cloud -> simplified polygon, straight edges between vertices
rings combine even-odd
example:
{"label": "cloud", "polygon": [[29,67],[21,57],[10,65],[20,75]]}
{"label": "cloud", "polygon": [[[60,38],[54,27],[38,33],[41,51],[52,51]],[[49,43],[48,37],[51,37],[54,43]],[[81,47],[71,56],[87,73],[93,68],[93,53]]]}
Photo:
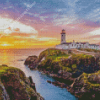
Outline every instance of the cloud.
{"label": "cloud", "polygon": [[100,28],[99,28],[95,30],[91,32],[90,31],[90,35],[100,35]]}
{"label": "cloud", "polygon": [[2,18],[0,16],[0,23],[1,21],[0,26],[0,31],[3,32],[7,34],[11,34],[13,32],[17,32],[29,34],[32,33],[36,34],[39,32],[33,28],[34,27],[29,26],[17,21],[12,20],[14,19]]}
{"label": "cloud", "polygon": [[26,14],[36,17],[39,17],[40,14],[38,14],[27,12]]}
{"label": "cloud", "polygon": [[45,21],[46,18],[48,18],[48,16],[39,16],[39,17],[41,21]]}
{"label": "cloud", "polygon": [[58,8],[54,10],[57,12],[62,12],[67,11],[67,8]]}
{"label": "cloud", "polygon": [[6,7],[2,6],[0,7],[4,10],[12,9],[18,13],[20,12],[13,6],[10,6]]}
{"label": "cloud", "polygon": [[61,25],[65,25],[73,23],[76,23],[76,20],[78,24],[77,17],[73,16],[69,16],[69,17],[66,15],[61,15],[60,18],[55,19],[54,18],[53,23],[55,23],[56,26]]}
{"label": "cloud", "polygon": [[10,7],[3,7],[3,9],[14,8],[13,6],[8,6]]}
{"label": "cloud", "polygon": [[37,39],[39,40],[37,41],[56,41],[57,39],[58,38],[46,37],[42,37]]}
{"label": "cloud", "polygon": [[[76,3],[80,0],[68,0],[68,5],[73,8],[77,7],[76,6]],[[66,5],[66,0],[62,0],[64,2],[65,2]]]}
{"label": "cloud", "polygon": [[29,34],[30,33],[37,33],[37,32],[33,27],[29,26],[26,25],[19,22],[14,22],[12,26],[11,24],[11,27],[14,31],[16,28],[20,28],[19,29],[21,33],[25,33]]}
{"label": "cloud", "polygon": [[14,31],[16,32],[20,32],[20,29],[19,28],[15,28]]}
{"label": "cloud", "polygon": [[98,21],[100,22],[100,7],[98,8],[97,8],[93,10],[88,14],[87,15],[86,17],[87,19],[95,22]]}
{"label": "cloud", "polygon": [[47,31],[48,29],[43,28],[41,29],[39,30],[41,31]]}
{"label": "cloud", "polygon": [[48,17],[49,19],[49,16],[40,16],[40,14],[33,13],[27,12],[26,14],[33,16],[40,19],[40,20],[45,22]]}
{"label": "cloud", "polygon": [[52,22],[57,26],[60,25],[64,25],[71,24],[74,23],[72,24],[79,23],[79,19],[77,18],[79,18],[76,12],[77,11],[77,7],[76,3],[80,0],[66,0],[68,1],[64,0],[60,0],[65,4],[63,4],[64,6],[63,7],[59,7],[54,10],[57,12],[57,13],[52,16],[53,20]]}
{"label": "cloud", "polygon": [[36,6],[36,2],[35,1],[31,4],[27,3],[24,3],[24,5],[28,8],[30,8],[32,4],[34,6],[35,4]]}

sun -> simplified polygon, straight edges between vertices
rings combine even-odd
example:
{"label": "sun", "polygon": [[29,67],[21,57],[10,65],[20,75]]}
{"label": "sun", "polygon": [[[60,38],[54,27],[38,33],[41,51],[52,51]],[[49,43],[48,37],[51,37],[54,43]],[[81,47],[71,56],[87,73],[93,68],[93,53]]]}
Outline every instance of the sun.
{"label": "sun", "polygon": [[9,44],[1,44],[1,46],[9,46]]}

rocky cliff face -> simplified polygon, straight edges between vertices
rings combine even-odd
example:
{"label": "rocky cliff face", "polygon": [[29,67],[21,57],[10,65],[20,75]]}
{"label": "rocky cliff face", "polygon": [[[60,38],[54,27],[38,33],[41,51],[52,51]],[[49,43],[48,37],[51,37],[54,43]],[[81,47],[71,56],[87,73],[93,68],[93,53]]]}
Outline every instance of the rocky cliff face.
{"label": "rocky cliff face", "polygon": [[4,66],[0,66],[0,100],[43,100],[43,98],[36,92],[35,85],[33,82],[31,77],[29,77],[29,78],[25,76],[24,72],[23,72],[19,69],[11,67]]}
{"label": "rocky cliff face", "polygon": [[88,74],[84,73],[77,78],[75,80],[73,83],[74,84],[71,84],[69,89],[68,90],[77,97],[81,99],[79,100],[85,100],[83,99],[92,100],[99,100],[100,90],[100,71],[98,71],[98,72],[90,74]]}
{"label": "rocky cliff face", "polygon": [[[95,57],[91,55],[81,54],[71,54],[73,53],[67,54],[57,49],[48,49],[40,53],[39,57],[36,58],[38,59],[31,63],[37,63],[38,67],[37,65],[38,70],[42,71],[44,73],[49,75],[55,79],[56,79],[56,82],[52,82],[48,80],[47,82],[51,83],[49,84],[55,84],[53,85],[59,86],[63,88],[67,88],[68,91],[73,94],[80,99],[85,100],[83,99],[91,100],[91,99],[95,100],[99,100],[98,97],[99,97],[100,89],[99,90],[100,86],[100,56],[97,56]],[[43,60],[41,59],[46,58]]]}

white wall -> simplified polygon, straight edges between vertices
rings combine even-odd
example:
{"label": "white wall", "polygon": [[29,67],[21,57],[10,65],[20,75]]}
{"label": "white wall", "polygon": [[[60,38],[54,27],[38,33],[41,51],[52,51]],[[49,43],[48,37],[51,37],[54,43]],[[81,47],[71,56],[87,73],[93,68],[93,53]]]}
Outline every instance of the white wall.
{"label": "white wall", "polygon": [[66,43],[66,34],[65,33],[61,33],[61,43]]}
{"label": "white wall", "polygon": [[99,46],[91,45],[87,44],[89,43],[84,44],[78,43],[80,44],[72,43],[70,44],[64,44],[56,45],[55,48],[62,49],[68,49],[81,48],[87,48],[99,50]]}
{"label": "white wall", "polygon": [[66,44],[62,44],[60,45],[56,45],[56,47],[54,48],[61,49],[69,49],[69,46],[65,45]]}

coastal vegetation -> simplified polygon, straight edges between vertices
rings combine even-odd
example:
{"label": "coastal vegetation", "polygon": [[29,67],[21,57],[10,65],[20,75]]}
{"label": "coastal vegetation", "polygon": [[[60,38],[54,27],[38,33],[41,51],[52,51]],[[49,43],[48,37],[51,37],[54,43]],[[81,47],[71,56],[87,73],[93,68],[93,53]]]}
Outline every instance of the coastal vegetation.
{"label": "coastal vegetation", "polygon": [[25,63],[28,63],[28,60],[26,60],[30,58],[32,59],[36,59],[28,65],[30,69],[30,64],[33,69],[35,68],[44,73],[49,75],[55,79],[57,81],[53,82],[52,82],[48,80],[48,82],[53,84],[57,86],[59,86],[63,88],[67,88],[68,91],[73,94],[80,99],[84,100],[84,98],[98,100],[100,99],[97,99],[99,95],[98,95],[100,91],[100,57],[99,55],[95,57],[96,56],[84,54],[76,54],[72,52],[69,53],[69,52],[66,53],[61,50],[57,49],[47,49],[40,53],[41,54],[37,57],[33,56],[33,58],[29,57],[26,59]]}
{"label": "coastal vegetation", "polygon": [[81,99],[78,100],[85,100],[83,99],[92,100],[99,100],[100,90],[100,71],[97,71],[97,72],[89,74],[85,73],[84,73],[77,78],[75,80],[71,86],[69,90],[69,91],[77,97]]}
{"label": "coastal vegetation", "polygon": [[30,78],[26,77],[24,73],[24,72],[17,68],[11,67],[6,66],[8,65],[1,65],[0,68],[0,100],[43,100],[43,98],[36,92],[35,85],[34,83],[30,81]]}
{"label": "coastal vegetation", "polygon": [[56,61],[60,60],[60,58],[68,58],[69,55],[68,55],[60,50],[59,49],[55,49],[54,48],[50,49],[47,49],[40,53],[38,60],[41,61],[42,58],[50,58]]}
{"label": "coastal vegetation", "polygon": [[98,53],[96,52],[100,53],[100,50],[92,49],[87,48],[83,49],[84,48],[79,48],[79,50],[90,52],[94,52]]}
{"label": "coastal vegetation", "polygon": [[98,63],[94,64],[93,65],[93,61],[98,60],[96,59],[91,55],[81,54],[67,54],[61,51],[62,50],[54,49],[48,49],[46,50],[41,53],[40,54],[38,59],[40,60],[41,59],[45,57],[45,58],[38,66],[39,69],[43,69],[54,73],[56,72],[57,74],[59,70],[70,72],[73,74],[74,74],[73,77],[74,75],[75,77],[75,73],[80,75],[81,74],[83,73],[81,72],[86,72],[90,73],[94,72],[94,71],[99,69],[99,67]]}

